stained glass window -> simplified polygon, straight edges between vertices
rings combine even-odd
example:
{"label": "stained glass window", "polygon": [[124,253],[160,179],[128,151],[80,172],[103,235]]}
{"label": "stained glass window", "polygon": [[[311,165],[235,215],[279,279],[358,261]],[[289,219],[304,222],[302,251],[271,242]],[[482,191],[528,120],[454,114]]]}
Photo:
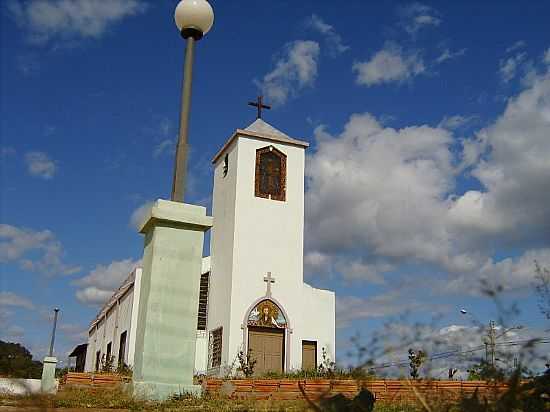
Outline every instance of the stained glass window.
{"label": "stained glass window", "polygon": [[286,192],[286,156],[281,152],[272,146],[268,146],[257,150],[256,157],[255,196],[276,200],[284,201]]}

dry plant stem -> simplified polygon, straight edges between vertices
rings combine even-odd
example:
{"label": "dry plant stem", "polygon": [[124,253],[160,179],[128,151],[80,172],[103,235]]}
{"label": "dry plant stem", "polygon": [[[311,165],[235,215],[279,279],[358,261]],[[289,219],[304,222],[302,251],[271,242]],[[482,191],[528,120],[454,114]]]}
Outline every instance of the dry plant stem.
{"label": "dry plant stem", "polygon": [[433,412],[432,410],[427,403],[424,397],[416,388],[413,384],[412,384],[410,379],[406,379],[406,383],[410,386],[413,392],[416,397],[420,402],[425,409],[425,410],[429,412]]}
{"label": "dry plant stem", "polygon": [[300,383],[299,381],[298,386],[303,396],[307,403],[314,411],[318,412],[322,412],[322,411],[307,395],[301,382]]}

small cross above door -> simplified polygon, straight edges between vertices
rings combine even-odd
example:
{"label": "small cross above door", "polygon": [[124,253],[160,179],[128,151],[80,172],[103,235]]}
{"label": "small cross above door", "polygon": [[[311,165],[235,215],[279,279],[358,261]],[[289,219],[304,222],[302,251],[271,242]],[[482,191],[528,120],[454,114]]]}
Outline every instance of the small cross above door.
{"label": "small cross above door", "polygon": [[271,272],[267,272],[267,274],[264,278],[263,280],[267,283],[267,287],[266,296],[271,297],[271,284],[275,283],[276,278],[272,277]]}

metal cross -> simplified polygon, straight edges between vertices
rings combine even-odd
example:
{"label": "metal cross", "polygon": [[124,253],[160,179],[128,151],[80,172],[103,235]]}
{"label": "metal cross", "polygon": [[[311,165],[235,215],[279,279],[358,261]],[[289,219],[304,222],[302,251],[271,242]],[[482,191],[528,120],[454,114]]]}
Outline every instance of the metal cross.
{"label": "metal cross", "polygon": [[274,283],[275,283],[275,278],[271,276],[271,272],[267,272],[267,276],[264,277],[264,282],[268,283],[267,284],[267,289],[266,296],[270,297],[271,295],[271,284]]}
{"label": "metal cross", "polygon": [[262,109],[271,109],[271,107],[272,106],[263,104],[263,96],[258,96],[256,102],[249,102],[248,105],[253,106],[257,108],[257,119],[261,119],[262,117]]}

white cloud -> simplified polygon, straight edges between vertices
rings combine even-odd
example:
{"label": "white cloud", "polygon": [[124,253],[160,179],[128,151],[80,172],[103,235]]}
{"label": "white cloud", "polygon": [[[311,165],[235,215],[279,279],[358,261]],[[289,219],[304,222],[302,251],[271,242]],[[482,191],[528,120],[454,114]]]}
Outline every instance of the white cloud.
{"label": "white cloud", "polygon": [[328,24],[321,18],[314,13],[307,21],[307,25],[316,31],[320,33],[325,36],[329,53],[333,56],[338,55],[350,49],[350,47],[343,44],[341,36],[336,32],[333,26]]}
{"label": "white cloud", "polygon": [[[362,256],[362,264],[370,267],[377,262],[388,261],[399,268],[399,264],[430,264],[439,267],[450,289],[479,287],[479,279],[484,278],[511,288],[527,287],[533,278],[533,259],[550,263],[548,250],[540,247],[550,241],[550,192],[548,188],[550,177],[550,72],[536,76],[528,87],[517,96],[509,99],[504,113],[492,124],[463,141],[462,152],[456,150],[452,131],[441,127],[413,126],[396,129],[384,127],[369,113],[352,115],[340,135],[332,136],[322,127],[315,128],[318,150],[307,157],[306,230],[307,257],[317,264],[316,273],[334,271],[334,257]],[[456,191],[456,181],[466,168],[482,188],[461,193]],[[514,247],[523,252],[517,258],[495,260],[492,256],[499,247]],[[462,117],[446,122],[455,126],[463,121]],[[365,280],[372,273],[365,269]]]}
{"label": "white cloud", "polygon": [[479,132],[486,146],[485,159],[477,163],[471,174],[483,185],[484,190],[468,192],[458,199],[450,210],[450,218],[461,227],[492,231],[505,236],[510,241],[514,239],[547,239],[550,232],[550,192],[547,185],[550,180],[550,141],[547,137],[550,133],[550,71],[533,79],[532,85],[515,97],[510,99],[504,112],[491,126]]}
{"label": "white cloud", "polygon": [[521,40],[514,43],[514,44],[508,47],[505,51],[505,53],[510,53],[518,49],[526,47],[526,43],[523,41]]}
{"label": "white cloud", "polygon": [[31,310],[31,309],[35,309],[33,303],[28,299],[11,292],[6,292],[2,291],[4,292],[0,292],[0,306],[6,306],[19,307]]}
{"label": "white cloud", "polygon": [[155,147],[152,154],[153,158],[158,158],[164,154],[174,154],[176,146],[176,142],[175,139],[164,139],[157,145]]}
{"label": "white cloud", "polygon": [[83,342],[87,342],[88,338],[88,332],[86,327],[78,324],[65,323],[61,322],[58,328],[61,333],[71,342],[74,344],[78,344]]}
{"label": "white cloud", "polygon": [[438,57],[435,61],[439,64],[445,62],[445,61],[454,59],[462,56],[466,54],[467,49],[465,48],[452,52],[450,49],[446,48]]}
{"label": "white cloud", "polygon": [[550,48],[548,48],[545,52],[543,58],[543,62],[550,65]]}
{"label": "white cloud", "polygon": [[382,127],[371,114],[354,114],[339,137],[331,137],[321,129],[316,130],[318,138],[317,152],[309,156],[306,170],[309,189],[306,195],[308,236],[312,249],[324,253],[330,251],[354,249],[358,245],[362,245],[361,253],[389,257],[423,257],[428,260],[439,259],[442,247],[448,246],[448,238],[443,227],[435,223],[445,215],[445,194],[453,188],[453,173],[452,156],[448,148],[453,139],[447,130],[421,126],[410,127],[399,130]]}
{"label": "white cloud", "polygon": [[122,283],[135,268],[141,264],[141,260],[133,261],[131,258],[119,261],[114,261],[107,265],[98,265],[86,276],[73,282],[73,283],[81,288],[76,291],[76,297],[80,302],[92,305],[101,305],[106,302],[108,298],[112,295],[114,291],[120,287]]}
{"label": "white cloud", "polygon": [[145,218],[151,209],[154,202],[148,201],[143,204],[134,210],[131,215],[129,225],[137,230],[141,229],[141,225],[144,221]]}
{"label": "white cloud", "polygon": [[336,301],[336,323],[338,328],[344,328],[350,325],[352,321],[360,319],[368,319],[399,315],[405,312],[415,311],[416,312],[428,311],[433,315],[436,311],[447,310],[443,306],[412,298],[408,298],[398,290],[393,290],[379,295],[365,297],[347,296],[337,296]]}
{"label": "white cloud", "polygon": [[435,27],[439,26],[442,22],[438,12],[431,7],[417,2],[410,4],[410,5],[398,8],[398,12],[401,16],[405,30],[411,35],[415,35],[420,30],[431,26]]}
{"label": "white cloud", "polygon": [[526,57],[526,53],[519,53],[514,56],[506,59],[501,60],[499,66],[499,72],[501,79],[504,83],[507,83],[513,79],[516,75],[521,65],[524,61]]}
{"label": "white cloud", "polygon": [[2,332],[0,332],[0,337],[4,340],[8,340],[19,339],[23,337],[25,332],[24,328],[17,325],[8,325],[2,328]]}
{"label": "white cloud", "polygon": [[0,148],[0,158],[6,158],[12,156],[16,154],[16,150],[12,147],[6,146]]}
{"label": "white cloud", "polygon": [[[15,261],[23,268],[31,271],[35,271],[51,275],[66,275],[73,274],[80,271],[80,267],[67,265],[61,261],[64,253],[61,243],[56,239],[54,234],[48,230],[37,232],[30,229],[20,228],[5,224],[0,224],[0,261],[5,263]],[[34,253],[36,250],[42,255],[37,258],[25,257]]]}
{"label": "white cloud", "polygon": [[318,60],[320,48],[318,43],[314,41],[309,41],[298,40],[286,45],[284,55],[277,61],[274,69],[266,75],[258,85],[262,90],[264,94],[273,104],[278,105],[284,104],[289,98],[305,87],[311,87],[314,83],[317,76]]}
{"label": "white cloud", "polygon": [[51,179],[55,175],[57,168],[55,162],[49,158],[47,154],[43,152],[30,152],[25,154],[25,161],[27,165],[28,173],[32,176],[39,177],[45,179]]}
{"label": "white cloud", "polygon": [[449,130],[454,130],[459,129],[473,122],[479,118],[475,115],[469,116],[454,115],[452,116],[445,116],[438,125],[438,128],[443,128]]}
{"label": "white cloud", "polygon": [[134,0],[30,0],[26,1],[12,1],[8,2],[8,8],[20,27],[27,32],[30,41],[37,44],[43,44],[53,39],[99,38],[113,25],[126,17],[142,13],[147,9],[147,5],[144,1]]}
{"label": "white cloud", "polygon": [[425,72],[426,70],[423,60],[418,53],[404,53],[400,47],[394,44],[387,43],[384,48],[375,53],[369,61],[354,63],[352,69],[357,73],[356,82],[361,85],[371,86],[386,83],[390,83],[394,82],[399,83],[412,79],[412,78]]}

